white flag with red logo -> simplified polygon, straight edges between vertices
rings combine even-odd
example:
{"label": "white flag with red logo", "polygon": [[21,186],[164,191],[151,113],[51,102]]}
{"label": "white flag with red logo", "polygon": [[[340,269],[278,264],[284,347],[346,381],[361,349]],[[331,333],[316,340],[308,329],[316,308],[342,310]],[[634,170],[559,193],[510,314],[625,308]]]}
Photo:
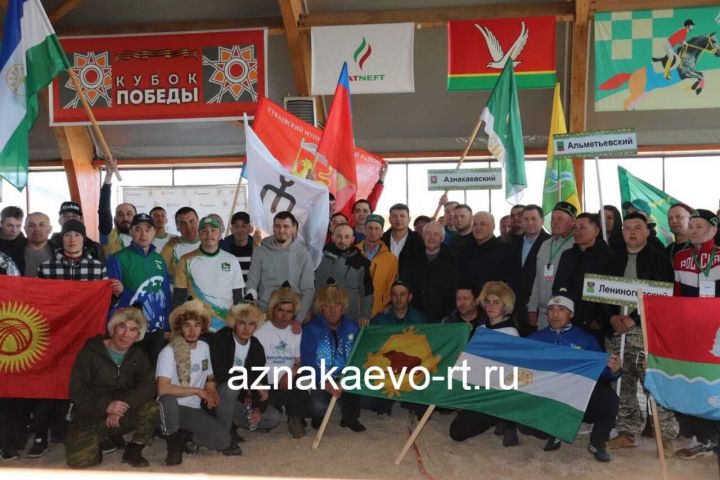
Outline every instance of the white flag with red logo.
{"label": "white flag with red logo", "polygon": [[414,92],[414,72],[413,65],[414,43],[414,23],[399,23],[397,24],[382,24],[343,26],[315,27],[311,28],[312,76],[312,95],[332,95],[337,85],[338,73],[346,61],[352,94]]}

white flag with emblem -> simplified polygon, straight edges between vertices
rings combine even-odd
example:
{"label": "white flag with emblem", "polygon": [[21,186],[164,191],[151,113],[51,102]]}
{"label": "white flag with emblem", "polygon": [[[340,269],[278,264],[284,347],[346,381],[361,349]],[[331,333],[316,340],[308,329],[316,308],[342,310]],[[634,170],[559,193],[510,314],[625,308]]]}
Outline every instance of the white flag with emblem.
{"label": "white flag with emblem", "polygon": [[347,62],[350,82],[350,90],[352,94],[414,92],[414,70],[413,66],[414,44],[414,23],[315,27],[311,29],[312,75],[312,95],[332,95],[337,85],[337,73],[342,68],[343,62]]}
{"label": "white flag with emblem", "polygon": [[329,197],[327,187],[320,183],[295,176],[286,170],[274,157],[248,124],[245,119],[246,157],[247,161],[245,173],[248,183],[248,202],[252,223],[258,228],[266,232],[272,232],[273,217],[280,211],[289,211],[294,215],[299,224],[297,239],[305,244],[316,268],[320,262],[327,232],[329,215]]}

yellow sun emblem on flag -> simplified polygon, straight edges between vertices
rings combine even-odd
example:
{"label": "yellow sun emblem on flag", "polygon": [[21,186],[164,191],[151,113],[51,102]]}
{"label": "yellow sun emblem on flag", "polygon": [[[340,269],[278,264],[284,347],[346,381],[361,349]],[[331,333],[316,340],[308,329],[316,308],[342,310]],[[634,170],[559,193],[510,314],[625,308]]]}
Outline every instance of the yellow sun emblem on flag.
{"label": "yellow sun emblem on flag", "polygon": [[[376,385],[382,384],[384,393],[389,396],[400,396],[403,391],[408,392],[412,390],[412,386],[410,382],[410,370],[414,367],[424,367],[431,374],[436,372],[442,356],[434,354],[425,334],[419,334],[413,326],[401,333],[390,336],[377,353],[368,353],[368,358],[362,367],[366,369],[372,366],[380,367],[385,374],[384,379],[377,381]],[[405,368],[405,374],[397,389],[389,375],[388,368],[394,372],[396,380],[400,379],[401,372]],[[422,384],[422,373],[416,372],[415,384]]]}
{"label": "yellow sun emblem on flag", "polygon": [[28,304],[15,302],[0,302],[0,373],[19,373],[29,369],[47,352],[50,334],[50,330],[47,320],[37,309]]}

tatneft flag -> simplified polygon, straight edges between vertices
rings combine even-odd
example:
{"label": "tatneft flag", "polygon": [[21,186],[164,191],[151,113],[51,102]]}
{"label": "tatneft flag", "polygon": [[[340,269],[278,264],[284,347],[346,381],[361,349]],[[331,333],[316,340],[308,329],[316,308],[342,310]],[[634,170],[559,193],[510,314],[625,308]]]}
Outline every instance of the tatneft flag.
{"label": "tatneft flag", "polygon": [[[365,395],[424,404],[434,404],[447,388],[447,381],[432,382],[424,389],[413,388],[413,381],[417,384],[422,384],[425,376],[416,370],[411,376],[411,370],[415,367],[423,368],[431,375],[445,378],[467,342],[470,326],[464,322],[447,324],[427,324],[408,326],[367,326],[362,329],[346,366],[356,366],[364,377],[367,368],[378,367],[384,372],[384,377],[372,383],[376,389],[370,389],[363,381],[354,392]],[[388,367],[392,370],[394,377],[389,376]]]}
{"label": "tatneft flag", "polygon": [[720,421],[720,298],[670,297],[644,296],[644,312],[648,345],[647,369],[645,376],[645,386],[659,404],[668,409],[693,416]]}
{"label": "tatneft flag", "polygon": [[632,207],[647,214],[656,226],[657,238],[666,246],[673,242],[673,235],[668,224],[668,212],[672,205],[681,202],[658,188],[634,176],[622,167],[618,166],[618,177],[620,188],[622,210],[624,214],[628,213],[628,209]]}
{"label": "tatneft flag", "polygon": [[547,148],[547,159],[543,193],[543,200],[542,207],[546,214],[544,224],[549,231],[552,210],[557,202],[562,201],[570,203],[580,212],[581,208],[577,192],[572,159],[555,159],[553,135],[567,133],[565,119],[560,96],[560,84],[556,83],[554,93],[553,104]]}
{"label": "tatneft flag", "polygon": [[[437,404],[446,407],[477,411],[532,427],[568,442],[572,442],[582,422],[591,394],[599,377],[607,364],[607,354],[570,348],[517,337],[479,327],[455,365],[462,366],[464,361],[470,369],[466,378],[471,389],[460,388],[462,375],[457,369],[453,374],[454,387],[437,400]],[[518,367],[517,389],[502,389],[512,386],[515,377],[513,367]],[[489,374],[487,368],[499,367]]]}
{"label": "tatneft flag", "polygon": [[518,88],[550,88],[556,83],[556,17],[528,17],[524,18],[448,21],[448,90],[491,90],[508,59],[512,59],[517,77]]}
{"label": "tatneft flag", "polygon": [[0,275],[0,379],[0,397],[21,398],[48,398],[67,399],[71,369],[76,357],[88,338],[105,333],[107,320],[107,313],[111,297],[111,281],[86,282],[15,277]]}
{"label": "tatneft flag", "polygon": [[245,172],[248,184],[248,197],[249,211],[255,226],[266,232],[272,232],[272,225],[275,214],[281,211],[290,211],[299,222],[298,239],[306,245],[316,267],[320,262],[326,236],[329,213],[328,189],[320,183],[291,175],[272,155],[245,120],[246,166]]}
{"label": "tatneft flag", "polygon": [[507,62],[500,76],[480,117],[485,123],[484,129],[488,136],[488,149],[498,161],[505,171],[505,187],[506,199],[514,204],[519,203],[523,191],[527,186],[522,128],[516,84],[511,61]]}
{"label": "tatneft flag", "polygon": [[334,195],[336,200],[336,211],[341,211],[353,198],[357,190],[357,182],[354,152],[355,150],[352,126],[352,118],[347,64],[343,63],[337,85],[324,130],[317,149],[316,162],[329,166],[335,169],[336,174]]}
{"label": "tatneft flag", "polygon": [[312,74],[312,95],[329,95],[335,91],[338,67],[347,62],[349,70],[349,78],[353,94],[414,92],[414,70],[413,66],[414,44],[414,23],[316,27],[311,28]]}
{"label": "tatneft flag", "polygon": [[[294,175],[304,178],[312,167],[322,133],[322,130],[306,122],[283,109],[265,97],[261,97],[253,123],[253,130],[271,153],[283,166]],[[356,169],[357,187],[356,198],[368,198],[378,179],[380,170],[385,162],[382,158],[355,146],[354,153]],[[336,176],[332,168],[317,161],[315,165],[315,174],[316,180],[326,184],[330,192],[335,194],[335,180]]]}
{"label": "tatneft flag", "polygon": [[29,153],[28,134],[36,119],[38,106],[37,93],[49,85],[56,75],[70,66],[39,0],[9,0],[5,17],[2,42],[0,46],[0,116],[0,175],[21,191],[26,186],[29,163]]}

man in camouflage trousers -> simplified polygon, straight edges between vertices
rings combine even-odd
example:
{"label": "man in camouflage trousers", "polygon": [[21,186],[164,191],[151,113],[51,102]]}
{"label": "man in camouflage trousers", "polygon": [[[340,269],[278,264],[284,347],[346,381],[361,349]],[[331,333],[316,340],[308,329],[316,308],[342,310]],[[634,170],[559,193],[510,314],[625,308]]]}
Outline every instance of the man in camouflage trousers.
{"label": "man in camouflage trousers", "polygon": [[88,340],[78,355],[72,369],[70,384],[70,398],[74,403],[70,428],[66,441],[66,460],[69,467],[84,468],[97,465],[102,461],[101,442],[106,435],[116,437],[134,431],[131,441],[126,447],[121,461],[135,467],[145,467],[150,464],[142,455],[142,448],[152,442],[155,430],[159,423],[159,405],[155,399],[157,393],[153,370],[146,355],[135,343],[142,339],[147,329],[147,322],[140,310],[133,308],[123,308],[115,311],[108,324],[109,339],[99,335]]}
{"label": "man in camouflage trousers", "polygon": [[[637,312],[633,309],[629,315],[613,314],[609,320],[614,333],[606,342],[608,352],[619,354],[622,334],[626,336],[623,363],[619,411],[616,427],[619,435],[608,443],[608,449],[632,448],[638,445],[637,438],[645,423],[638,403],[637,388],[638,380],[643,385],[645,380],[643,334]],[[650,232],[646,217],[639,213],[631,213],[625,216],[622,233],[626,244],[626,251],[619,255],[616,275],[636,279],[671,282],[673,277],[672,268],[666,255],[662,251],[656,250],[648,243]],[[677,425],[673,413],[658,406],[658,414],[665,456],[671,457],[674,453],[672,440],[677,437]]]}

